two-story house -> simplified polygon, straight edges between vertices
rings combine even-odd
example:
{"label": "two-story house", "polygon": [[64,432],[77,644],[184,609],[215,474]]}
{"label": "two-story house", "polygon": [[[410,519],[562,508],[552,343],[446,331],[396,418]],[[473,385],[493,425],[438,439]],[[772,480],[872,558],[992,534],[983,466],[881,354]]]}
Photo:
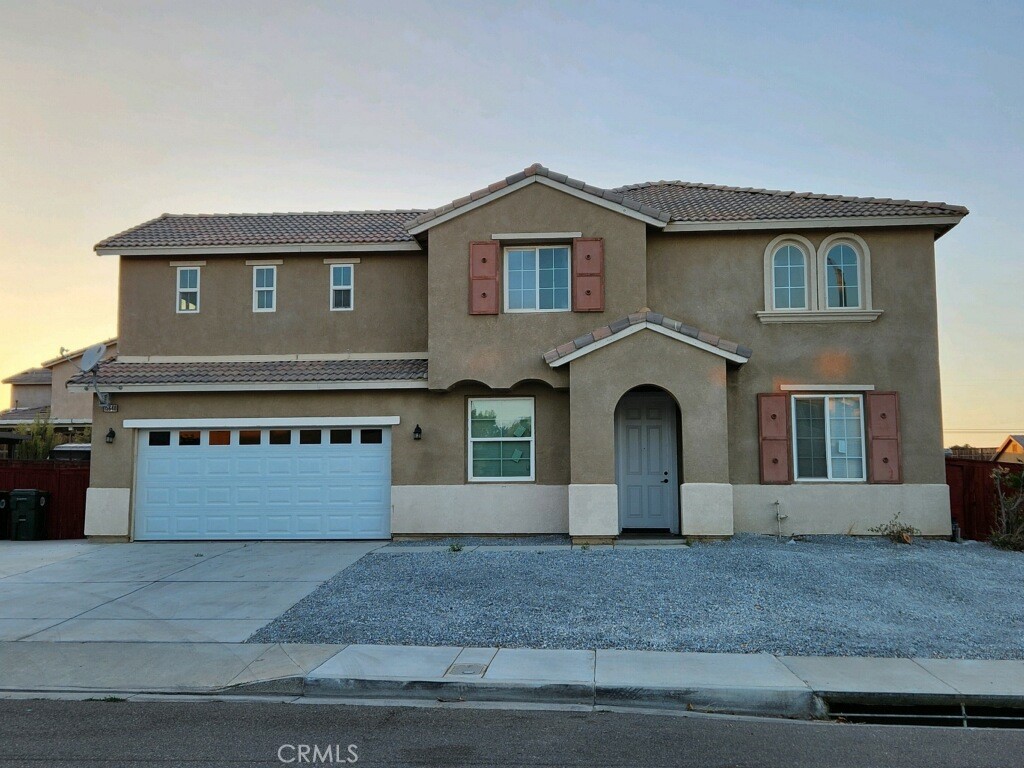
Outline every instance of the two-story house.
{"label": "two-story house", "polygon": [[94,413],[96,435],[86,526],[87,535],[155,539],[385,538],[397,534],[569,532],[573,537],[614,537],[632,529],[720,537],[738,532],[863,533],[897,513],[928,536],[950,531],[941,428],[934,242],[968,214],[962,207],[936,203],[831,196],[662,181],[602,190],[536,165],[434,210],[159,217],[99,243],[97,253],[120,257],[119,357],[98,367],[96,382],[118,411]]}

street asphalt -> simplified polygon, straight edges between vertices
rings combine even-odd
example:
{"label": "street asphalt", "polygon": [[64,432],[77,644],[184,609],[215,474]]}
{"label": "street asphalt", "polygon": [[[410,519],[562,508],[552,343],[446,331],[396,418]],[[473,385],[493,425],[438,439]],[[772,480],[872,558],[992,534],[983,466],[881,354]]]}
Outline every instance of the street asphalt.
{"label": "street asphalt", "polygon": [[[50,768],[116,766],[120,768],[313,765],[506,767],[510,766],[665,767],[765,766],[859,768],[979,768],[1020,766],[1024,747],[1024,731],[868,726],[704,716],[569,711],[289,704],[269,703],[0,700],[0,768],[39,766]],[[301,747],[309,747],[302,762]]]}

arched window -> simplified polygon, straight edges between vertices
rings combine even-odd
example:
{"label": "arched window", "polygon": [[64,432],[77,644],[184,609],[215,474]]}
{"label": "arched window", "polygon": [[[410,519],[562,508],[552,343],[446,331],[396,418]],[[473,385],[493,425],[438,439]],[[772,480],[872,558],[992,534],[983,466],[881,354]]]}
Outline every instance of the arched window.
{"label": "arched window", "polygon": [[860,255],[851,243],[839,242],[829,248],[825,256],[824,271],[827,308],[860,308],[862,304],[862,275]]}
{"label": "arched window", "polygon": [[778,310],[789,309],[806,309],[808,305],[807,298],[807,257],[801,248],[791,243],[784,243],[776,249],[772,258],[773,292],[773,307]]}

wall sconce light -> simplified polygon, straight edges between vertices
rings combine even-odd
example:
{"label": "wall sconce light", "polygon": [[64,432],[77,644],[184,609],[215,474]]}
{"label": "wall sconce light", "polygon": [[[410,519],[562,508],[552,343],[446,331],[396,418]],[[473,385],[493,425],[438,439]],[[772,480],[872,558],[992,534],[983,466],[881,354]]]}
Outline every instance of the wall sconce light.
{"label": "wall sconce light", "polygon": [[413,439],[417,441],[422,439],[422,429],[418,423],[413,430]]}
{"label": "wall sconce light", "polygon": [[105,442],[108,444],[113,444],[116,434],[113,428],[109,428],[105,436]]}

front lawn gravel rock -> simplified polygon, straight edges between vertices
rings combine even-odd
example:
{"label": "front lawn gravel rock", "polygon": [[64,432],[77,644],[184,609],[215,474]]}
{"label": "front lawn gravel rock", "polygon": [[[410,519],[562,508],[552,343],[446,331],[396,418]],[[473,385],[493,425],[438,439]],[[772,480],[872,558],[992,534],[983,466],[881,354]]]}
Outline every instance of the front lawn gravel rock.
{"label": "front lawn gravel rock", "polygon": [[662,548],[627,547],[565,550],[522,547],[522,551],[421,552],[369,554],[333,578],[251,637],[249,642],[394,644],[586,649],[605,648],[775,654],[1024,659],[1024,556],[975,543],[919,542],[907,547],[876,539],[821,537],[800,541],[778,540],[772,537],[740,536],[731,540]]}

